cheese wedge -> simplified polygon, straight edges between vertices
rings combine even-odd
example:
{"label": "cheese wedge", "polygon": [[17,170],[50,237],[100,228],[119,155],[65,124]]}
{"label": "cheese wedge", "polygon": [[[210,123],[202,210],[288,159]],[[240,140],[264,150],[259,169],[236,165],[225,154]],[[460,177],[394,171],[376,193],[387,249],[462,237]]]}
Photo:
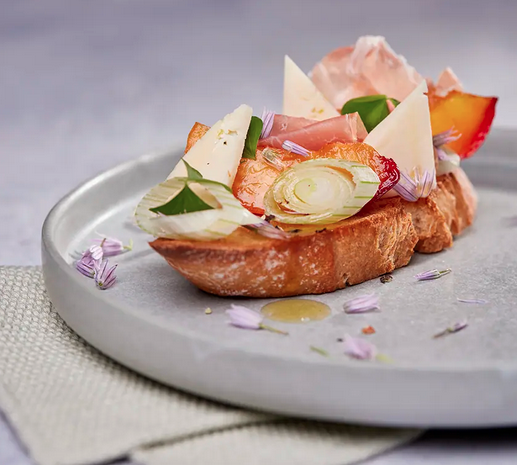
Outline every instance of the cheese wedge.
{"label": "cheese wedge", "polygon": [[307,75],[295,64],[291,58],[286,55],[285,57],[283,115],[300,117],[317,120],[323,120],[341,115],[316,87]]}
{"label": "cheese wedge", "polygon": [[[376,149],[382,156],[393,159],[397,164],[400,170],[411,176],[417,170],[421,172],[425,170],[435,174],[435,161],[428,98],[426,94],[428,90],[426,82],[422,81],[409,96],[405,99],[377,126],[369,133],[364,142]],[[385,197],[396,195],[391,190]]]}
{"label": "cheese wedge", "polygon": [[[221,120],[214,124],[202,138],[196,142],[183,158],[187,163],[200,172],[204,178],[220,182],[231,187],[234,181],[241,158],[252,115],[252,108],[246,105],[241,105],[233,112],[227,115]],[[184,162],[180,160],[167,179],[187,176],[187,171]]]}

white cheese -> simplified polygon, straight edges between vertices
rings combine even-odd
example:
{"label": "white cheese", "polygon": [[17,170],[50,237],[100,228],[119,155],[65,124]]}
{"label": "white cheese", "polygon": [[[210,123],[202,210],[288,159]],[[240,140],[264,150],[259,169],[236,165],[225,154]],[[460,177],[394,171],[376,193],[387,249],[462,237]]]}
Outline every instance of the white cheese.
{"label": "white cheese", "polygon": [[439,176],[450,173],[456,170],[460,165],[461,159],[456,153],[451,150],[447,148],[443,147],[442,149],[445,155],[444,159],[439,159],[437,165],[437,176]]}
{"label": "white cheese", "polygon": [[[227,115],[221,120],[214,124],[201,139],[199,139],[183,158],[187,163],[200,172],[204,178],[220,182],[231,187],[234,181],[241,158],[252,115],[252,108],[246,105],[241,105],[233,112]],[[167,178],[182,177],[188,175],[185,165],[181,159]]]}
{"label": "white cheese", "polygon": [[[421,172],[425,170],[435,173],[435,163],[428,97],[424,94],[428,91],[426,82],[422,81],[409,96],[405,99],[377,126],[369,133],[364,142],[375,148],[382,156],[393,159],[397,164],[400,170],[412,175],[417,170]],[[392,190],[386,196],[393,196]]]}
{"label": "white cheese", "polygon": [[341,115],[316,87],[307,75],[286,55],[285,57],[284,84],[283,114],[290,116],[319,120],[323,120]]}

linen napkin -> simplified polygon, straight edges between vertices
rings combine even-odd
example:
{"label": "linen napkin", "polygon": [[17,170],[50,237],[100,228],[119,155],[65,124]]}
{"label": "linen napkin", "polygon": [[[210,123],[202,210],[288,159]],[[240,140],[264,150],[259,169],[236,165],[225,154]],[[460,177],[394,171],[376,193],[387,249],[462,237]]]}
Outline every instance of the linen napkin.
{"label": "linen napkin", "polygon": [[419,430],[374,428],[295,420],[244,410],[205,400],[164,386],[136,374],[101,354],[69,329],[52,307],[45,290],[40,267],[0,267],[0,404],[34,459],[42,465],[73,465],[97,463],[127,457],[148,465],[206,465],[243,465],[345,465],[375,455],[411,440],[420,434]]}

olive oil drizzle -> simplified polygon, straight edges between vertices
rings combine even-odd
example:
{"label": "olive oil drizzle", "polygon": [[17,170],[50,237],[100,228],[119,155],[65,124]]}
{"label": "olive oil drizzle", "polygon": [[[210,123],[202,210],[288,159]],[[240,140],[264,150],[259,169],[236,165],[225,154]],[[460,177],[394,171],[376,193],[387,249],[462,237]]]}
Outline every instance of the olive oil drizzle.
{"label": "olive oil drizzle", "polygon": [[318,301],[307,299],[284,299],[267,304],[261,309],[261,313],[268,319],[281,322],[292,323],[306,323],[306,322],[322,320],[329,316],[331,312],[329,307],[325,304]]}

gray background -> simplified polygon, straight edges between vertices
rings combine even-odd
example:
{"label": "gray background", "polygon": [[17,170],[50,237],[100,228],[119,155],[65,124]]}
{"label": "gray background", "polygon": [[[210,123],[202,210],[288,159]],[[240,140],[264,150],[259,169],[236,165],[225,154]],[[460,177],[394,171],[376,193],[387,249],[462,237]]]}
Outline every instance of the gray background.
{"label": "gray background", "polygon": [[[304,1],[282,0],[230,1],[180,1],[92,0],[80,2],[41,2],[0,0],[0,225],[0,264],[39,264],[39,230],[46,213],[59,198],[83,180],[119,162],[184,141],[188,130],[196,119],[210,124],[241,103],[250,103],[259,114],[264,106],[277,110],[281,109],[282,57],[286,52],[306,71],[323,55],[337,46],[352,44],[360,34],[386,35],[389,43],[423,74],[435,77],[444,66],[451,65],[470,92],[500,96],[496,125],[517,127],[517,50],[517,2],[510,0],[485,1],[448,0]],[[373,465],[430,464],[514,464],[517,460],[517,430],[468,432],[432,432],[413,445],[368,462]],[[0,464],[31,464],[5,422],[0,419]]]}

